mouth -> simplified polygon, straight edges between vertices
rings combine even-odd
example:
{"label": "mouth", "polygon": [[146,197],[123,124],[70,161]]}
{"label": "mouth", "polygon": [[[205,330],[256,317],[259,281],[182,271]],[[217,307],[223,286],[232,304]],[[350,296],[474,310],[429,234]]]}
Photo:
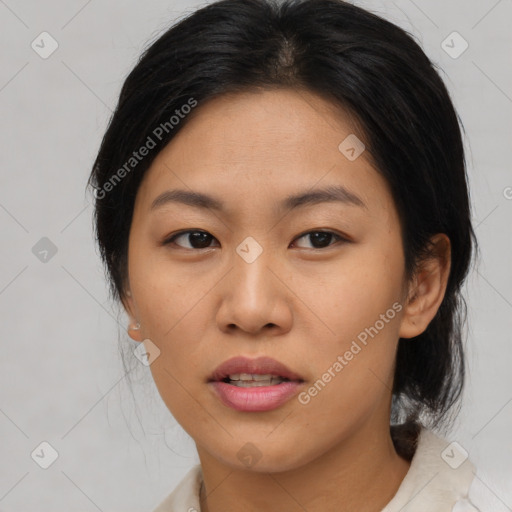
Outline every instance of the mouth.
{"label": "mouth", "polygon": [[224,382],[241,387],[275,385],[285,381],[291,381],[304,382],[303,378],[283,364],[276,360],[265,356],[254,359],[240,356],[229,359],[216,368],[210,376],[208,382]]}
{"label": "mouth", "polygon": [[251,412],[259,412],[272,410],[278,408],[295,395],[305,382],[301,376],[292,371],[283,364],[271,358],[263,357],[252,359],[241,357],[235,357],[224,362],[215,370],[207,381],[217,397],[225,405],[238,411]]}
{"label": "mouth", "polygon": [[270,374],[256,374],[241,373],[237,374],[233,374],[228,376],[221,381],[234,386],[246,388],[270,386],[277,385],[283,382],[290,382],[290,379],[283,377]]}

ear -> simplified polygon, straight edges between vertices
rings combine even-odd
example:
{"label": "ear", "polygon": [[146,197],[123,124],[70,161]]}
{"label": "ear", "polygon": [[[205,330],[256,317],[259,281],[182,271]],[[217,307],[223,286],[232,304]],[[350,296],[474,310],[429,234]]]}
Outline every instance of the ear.
{"label": "ear", "polygon": [[407,302],[405,306],[399,333],[400,338],[411,338],[419,335],[424,332],[438,311],[444,297],[451,266],[451,245],[448,236],[442,232],[431,237],[431,254],[426,260],[422,262],[410,284]]}
{"label": "ear", "polygon": [[123,293],[121,297],[121,301],[124,308],[130,319],[130,322],[127,331],[129,336],[135,341],[142,341],[143,339],[139,323],[138,323],[135,305],[132,294],[128,287]]}

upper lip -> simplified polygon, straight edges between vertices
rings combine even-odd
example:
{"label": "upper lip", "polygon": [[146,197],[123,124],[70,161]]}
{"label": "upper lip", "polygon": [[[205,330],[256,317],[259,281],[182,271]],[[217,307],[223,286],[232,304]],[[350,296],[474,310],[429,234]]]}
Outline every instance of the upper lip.
{"label": "upper lip", "polygon": [[291,380],[304,381],[299,375],[293,372],[282,363],[271,358],[263,356],[253,359],[241,356],[237,356],[227,360],[218,366],[210,376],[209,381],[221,381],[230,375],[242,373],[264,375],[268,374],[278,376]]}

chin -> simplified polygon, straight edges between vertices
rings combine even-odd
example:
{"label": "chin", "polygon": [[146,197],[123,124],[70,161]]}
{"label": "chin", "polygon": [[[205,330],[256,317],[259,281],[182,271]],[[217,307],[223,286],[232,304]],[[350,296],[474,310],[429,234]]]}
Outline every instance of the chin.
{"label": "chin", "polygon": [[[305,465],[315,458],[314,454],[297,453],[296,448],[301,443],[290,443],[285,441],[281,442],[277,441],[273,446],[264,440],[259,443],[256,439],[254,442],[240,443],[241,447],[233,454],[232,452],[233,446],[225,447],[229,453],[228,458],[225,451],[222,456],[216,457],[221,462],[234,470],[240,471],[243,470],[256,473],[277,473],[295,470]],[[214,457],[215,451],[210,452]]]}

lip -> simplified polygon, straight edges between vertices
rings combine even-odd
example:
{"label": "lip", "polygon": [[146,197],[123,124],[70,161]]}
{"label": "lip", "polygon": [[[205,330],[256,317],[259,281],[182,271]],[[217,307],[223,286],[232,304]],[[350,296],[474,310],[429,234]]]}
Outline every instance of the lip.
{"label": "lip", "polygon": [[258,374],[260,375],[269,374],[286,378],[292,381],[304,381],[301,376],[293,372],[283,364],[269,357],[264,356],[253,359],[241,356],[236,356],[224,362],[216,368],[210,377],[209,381],[221,381],[232,374],[243,373]]}
{"label": "lip", "polygon": [[[249,412],[260,412],[273,410],[281,406],[293,397],[304,384],[304,379],[283,364],[269,357],[261,357],[254,359],[238,356],[226,361],[216,368],[209,379],[208,384],[223,404],[238,411]],[[239,387],[222,381],[228,376],[237,373],[246,373],[263,375],[268,374],[283,377],[290,380],[275,385],[246,388]]]}

